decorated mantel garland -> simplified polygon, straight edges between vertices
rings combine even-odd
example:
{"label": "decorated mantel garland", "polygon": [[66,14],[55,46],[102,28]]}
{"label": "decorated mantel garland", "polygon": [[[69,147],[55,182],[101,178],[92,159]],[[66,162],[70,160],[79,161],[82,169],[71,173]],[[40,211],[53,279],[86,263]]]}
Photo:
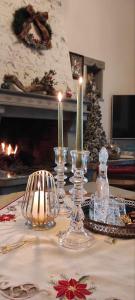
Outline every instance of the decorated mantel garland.
{"label": "decorated mantel garland", "polygon": [[[23,7],[15,11],[14,18],[12,25],[13,31],[22,42],[23,40],[24,44],[25,44],[31,48],[38,50],[49,49],[52,47],[51,41],[52,37],[52,31],[51,27],[48,22],[48,12],[35,12],[34,7],[33,9],[32,5],[27,5],[29,6]],[[36,38],[33,33],[30,32],[32,25],[34,26],[36,34],[40,37]]]}
{"label": "decorated mantel garland", "polygon": [[42,91],[46,93],[47,95],[56,96],[57,92],[55,88],[55,87],[57,84],[57,83],[54,78],[54,77],[56,74],[55,70],[51,70],[49,71],[44,73],[44,76],[40,79],[37,77],[33,80],[29,86],[24,86],[22,82],[16,77],[18,76],[7,74],[9,75],[5,75],[3,79],[3,83],[1,84],[1,88],[6,89],[11,89],[12,87],[13,86],[18,88],[24,92],[37,92]]}

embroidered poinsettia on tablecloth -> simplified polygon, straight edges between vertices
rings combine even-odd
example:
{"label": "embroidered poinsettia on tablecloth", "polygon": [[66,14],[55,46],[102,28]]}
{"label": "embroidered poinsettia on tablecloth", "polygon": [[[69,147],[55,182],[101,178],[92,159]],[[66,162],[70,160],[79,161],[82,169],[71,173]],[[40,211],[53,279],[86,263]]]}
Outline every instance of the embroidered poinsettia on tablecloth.
{"label": "embroidered poinsettia on tablecloth", "polygon": [[87,284],[83,283],[80,282],[75,279],[71,278],[70,280],[59,280],[57,285],[54,286],[54,288],[57,292],[57,294],[56,298],[71,300],[74,299],[86,299],[87,296],[92,294],[92,290],[91,292],[87,287]]}
{"label": "embroidered poinsettia on tablecloth", "polygon": [[0,222],[5,222],[13,220],[15,220],[15,214],[11,214],[7,213],[9,214],[0,214]]}

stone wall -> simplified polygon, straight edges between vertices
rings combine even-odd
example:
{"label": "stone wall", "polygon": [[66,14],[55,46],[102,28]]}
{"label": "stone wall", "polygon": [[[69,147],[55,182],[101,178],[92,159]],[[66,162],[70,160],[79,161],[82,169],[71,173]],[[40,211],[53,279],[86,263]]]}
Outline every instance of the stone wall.
{"label": "stone wall", "polygon": [[[63,31],[63,17],[61,11],[61,0],[3,0],[0,3],[0,85],[2,82],[4,74],[14,74],[22,81],[24,85],[29,85],[34,78],[37,77],[41,78],[44,74],[45,71],[49,71],[51,69],[55,69],[56,73],[57,73],[55,77],[57,82],[58,82],[57,89],[62,89],[63,93],[66,89],[67,85],[73,90],[73,84],[70,65],[69,52],[65,35]],[[16,36],[12,31],[11,25],[13,20],[13,16],[16,9],[27,6],[29,4],[33,5],[35,11],[39,11],[43,12],[47,11],[49,14],[49,22],[51,26],[53,32],[52,39],[52,49],[42,51],[42,54],[40,54],[36,51],[32,50],[24,45],[25,44],[19,42]]]}

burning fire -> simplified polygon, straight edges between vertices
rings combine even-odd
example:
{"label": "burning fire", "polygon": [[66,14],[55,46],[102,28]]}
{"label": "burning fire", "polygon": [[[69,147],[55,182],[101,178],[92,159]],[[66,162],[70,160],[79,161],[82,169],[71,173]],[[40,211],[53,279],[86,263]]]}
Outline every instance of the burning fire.
{"label": "burning fire", "polygon": [[16,155],[18,148],[17,144],[14,148],[11,144],[7,144],[4,142],[3,141],[0,145],[0,149],[1,151],[0,152],[5,155],[9,156],[12,155]]}

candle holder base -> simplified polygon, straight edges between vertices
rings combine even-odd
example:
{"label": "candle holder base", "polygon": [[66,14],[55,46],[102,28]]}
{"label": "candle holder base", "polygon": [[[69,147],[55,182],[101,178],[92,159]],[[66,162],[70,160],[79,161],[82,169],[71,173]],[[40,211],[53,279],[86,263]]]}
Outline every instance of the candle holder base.
{"label": "candle holder base", "polygon": [[39,225],[40,224],[35,224],[29,221],[28,221],[24,224],[27,225],[29,229],[33,229],[39,231],[48,230],[52,228],[56,225],[56,222],[54,220],[50,220],[52,221],[49,221],[46,223]]}
{"label": "candle holder base", "polygon": [[[87,151],[80,151],[78,156],[78,151],[74,150],[70,151],[72,158],[72,169],[74,173],[74,175],[71,180],[73,184],[73,187],[71,197],[73,204],[71,213],[70,218],[70,225],[67,231],[59,234],[59,244],[64,247],[73,249],[78,250],[90,247],[93,244],[94,238],[92,234],[89,231],[85,230],[83,220],[84,222],[84,214],[82,208],[82,204],[84,200],[84,174],[87,170],[87,161],[89,156],[89,152]],[[79,164],[79,169],[78,167]]]}
{"label": "candle holder base", "polygon": [[89,247],[92,246],[92,245],[94,241],[93,235],[88,231],[84,229],[80,231],[81,230],[77,231],[76,232],[73,228],[73,231],[70,227],[66,232],[61,232],[59,235],[59,244],[64,247],[76,250],[84,249]]}

